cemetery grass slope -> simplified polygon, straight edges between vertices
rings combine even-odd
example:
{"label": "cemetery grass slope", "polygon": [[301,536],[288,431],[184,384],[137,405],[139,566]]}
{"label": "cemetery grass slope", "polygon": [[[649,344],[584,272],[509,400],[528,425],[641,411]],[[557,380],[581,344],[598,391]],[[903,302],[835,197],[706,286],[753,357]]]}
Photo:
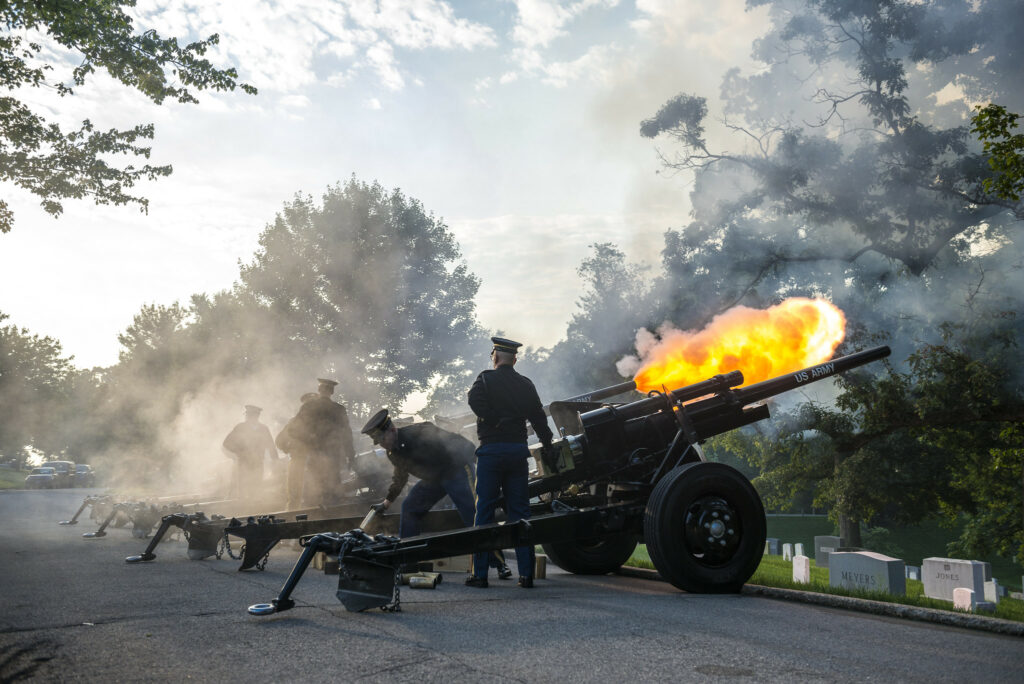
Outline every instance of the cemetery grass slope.
{"label": "cemetery grass slope", "polygon": [[[879,592],[860,591],[830,586],[828,568],[818,568],[811,559],[811,581],[809,585],[795,583],[792,579],[792,563],[779,556],[765,555],[749,584],[808,592],[812,592],[948,611],[952,611],[952,603],[924,597],[923,582],[907,579],[906,584],[907,595],[900,596]],[[979,614],[1024,623],[1024,601],[1004,597],[998,604],[994,613],[983,613]],[[640,544],[627,566],[655,569],[644,546]]]}

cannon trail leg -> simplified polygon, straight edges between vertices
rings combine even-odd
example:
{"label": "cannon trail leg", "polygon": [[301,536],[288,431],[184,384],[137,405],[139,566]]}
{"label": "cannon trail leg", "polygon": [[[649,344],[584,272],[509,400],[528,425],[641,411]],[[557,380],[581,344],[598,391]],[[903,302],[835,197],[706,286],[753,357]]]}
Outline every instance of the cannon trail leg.
{"label": "cannon trail leg", "polygon": [[87,495],[81,505],[74,515],[70,520],[61,521],[57,524],[61,525],[76,525],[78,518],[85,508],[93,503],[93,497]]}
{"label": "cannon trail leg", "polygon": [[101,538],[106,536],[105,529],[117,515],[120,511],[119,505],[115,505],[106,519],[101,524],[96,532],[88,533],[84,533],[82,538]]}
{"label": "cannon trail leg", "polygon": [[249,613],[255,615],[266,615],[287,610],[294,607],[294,601],[289,597],[311,562],[316,553],[321,552],[337,553],[340,544],[339,535],[331,533],[314,535],[306,542],[304,551],[300,556],[284,584],[278,596],[269,603],[254,604],[247,609]]}
{"label": "cannon trail leg", "polygon": [[153,552],[167,531],[172,526],[183,527],[188,516],[184,514],[172,514],[163,517],[160,526],[144,552],[140,555],[126,557],[125,561],[129,563],[147,562],[153,560],[157,557]]}

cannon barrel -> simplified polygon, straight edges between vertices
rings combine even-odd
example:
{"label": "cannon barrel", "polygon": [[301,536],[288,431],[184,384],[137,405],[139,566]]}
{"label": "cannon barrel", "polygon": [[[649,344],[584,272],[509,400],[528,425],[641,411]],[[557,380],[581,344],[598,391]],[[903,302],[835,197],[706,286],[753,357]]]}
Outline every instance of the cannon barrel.
{"label": "cannon barrel", "polygon": [[614,385],[571,397],[559,401],[568,402],[595,402],[637,389],[636,382],[631,380]]}

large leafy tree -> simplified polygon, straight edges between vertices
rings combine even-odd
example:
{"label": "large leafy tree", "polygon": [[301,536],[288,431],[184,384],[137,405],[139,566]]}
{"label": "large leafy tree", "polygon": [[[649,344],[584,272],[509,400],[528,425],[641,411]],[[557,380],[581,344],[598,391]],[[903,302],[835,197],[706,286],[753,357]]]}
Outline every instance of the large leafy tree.
{"label": "large leafy tree", "polygon": [[[1010,1],[767,0],[750,4],[768,5],[773,27],[753,48],[765,69],[751,77],[732,70],[723,82],[721,120],[712,130],[707,99],[689,93],[675,97],[641,125],[641,135],[673,142],[662,154],[667,167],[694,174],[693,221],[684,230],[669,232],[663,257],[666,277],[658,311],[684,328],[700,326],[717,313],[738,303],[761,306],[791,295],[826,295],[847,312],[849,344],[858,346],[889,336],[899,361],[910,356],[912,366],[882,381],[863,374],[840,383],[845,392],[840,412],[815,404],[796,409],[788,433],[768,434],[756,446],[764,486],[780,499],[814,481],[820,501],[828,501],[849,539],[856,543],[858,522],[882,515],[905,522],[942,510],[972,513],[994,488],[978,488],[968,500],[966,487],[940,486],[932,472],[948,481],[971,457],[983,465],[1004,452],[1017,424],[1014,411],[989,413],[992,429],[949,429],[914,388],[932,377],[939,386],[957,387],[962,374],[946,367],[929,370],[918,360],[922,349],[985,363],[989,368],[1012,367],[1020,334],[1021,207],[1011,194],[995,192],[987,157],[963,122],[970,113],[962,97],[940,103],[938,92],[948,88],[1019,107],[1021,72],[1006,55],[1018,54],[1024,14]],[[994,385],[972,385],[990,403],[1021,401],[1011,376]],[[940,336],[940,332],[986,320],[1002,321],[999,335]],[[894,496],[900,486],[913,483],[922,496]],[[988,118],[990,133],[1007,119]],[[914,416],[912,429],[898,424],[903,416]],[[731,131],[734,150],[719,142]],[[882,411],[887,390],[894,404]],[[955,392],[945,392],[944,399],[955,403]],[[1009,286],[992,286],[1001,277]]]}
{"label": "large leafy tree", "polygon": [[[153,124],[141,124],[126,130],[102,130],[87,119],[75,130],[65,130],[28,106],[21,96],[26,88],[50,88],[63,97],[70,96],[99,69],[160,105],[167,98],[183,103],[197,103],[195,91],[207,89],[222,91],[238,88],[255,95],[255,87],[238,83],[235,69],[218,69],[203,56],[219,40],[217,35],[182,46],[173,38],[164,38],[152,30],[136,33],[132,19],[123,9],[135,6],[135,0],[5,0],[0,3],[0,90],[7,94],[0,95],[0,180],[18,185],[41,198],[42,209],[55,216],[61,214],[63,199],[90,197],[98,204],[137,204],[145,211],[148,200],[130,193],[137,181],[170,175],[171,165],[117,166],[111,162],[111,156],[126,155],[149,159],[150,149],[145,142],[153,138]],[[56,71],[48,61],[47,46],[55,44],[81,59],[68,80],[54,79]],[[14,224],[13,212],[7,203],[0,199],[0,232],[8,232]]]}
{"label": "large leafy tree", "polygon": [[275,327],[266,331],[268,346],[307,365],[309,375],[328,372],[338,375],[340,395],[363,415],[378,404],[397,409],[411,392],[426,390],[431,383],[471,372],[466,362],[482,336],[475,318],[475,296],[480,283],[462,260],[459,248],[446,225],[400,191],[352,179],[328,189],[318,204],[310,197],[296,197],[260,236],[260,248],[251,262],[243,266],[238,290],[270,315]]}
{"label": "large leafy tree", "polygon": [[[0,456],[22,466],[28,456],[27,448],[31,446],[48,454],[60,454],[67,445],[61,438],[66,436],[61,433],[56,417],[66,395],[73,370],[70,358],[64,356],[60,343],[52,338],[32,334],[26,329],[11,325],[0,326]],[[0,312],[0,323],[9,317]]]}

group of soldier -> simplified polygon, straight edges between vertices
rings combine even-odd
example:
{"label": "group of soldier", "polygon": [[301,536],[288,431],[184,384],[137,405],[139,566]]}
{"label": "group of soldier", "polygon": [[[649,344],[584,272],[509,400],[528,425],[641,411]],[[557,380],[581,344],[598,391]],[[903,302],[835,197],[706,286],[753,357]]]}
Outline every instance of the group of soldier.
{"label": "group of soldier", "polygon": [[[529,517],[527,423],[531,424],[545,452],[550,451],[553,435],[533,382],[514,370],[520,343],[492,336],[491,368],[480,373],[468,393],[468,403],[476,419],[479,448],[463,437],[426,422],[397,427],[386,408],[377,412],[361,430],[385,451],[393,467],[393,479],[384,500],[373,507],[383,512],[398,499],[412,475],[420,480],[407,493],[401,507],[400,537],[419,535],[424,515],[447,494],[466,526],[494,523],[497,507],[503,504],[508,523]],[[290,454],[287,483],[288,508],[304,505],[329,505],[341,488],[341,473],[350,469],[354,455],[352,434],[345,408],[331,399],[337,382],[320,378],[318,392],[303,395],[298,413],[288,422],[275,439],[259,419],[259,407],[246,406],[246,421],[236,426],[224,441],[224,447],[237,456],[240,491],[252,491],[262,479],[263,454],[280,450]],[[502,580],[513,576],[500,552],[475,553],[467,586],[487,588],[489,569],[493,566]],[[533,546],[516,547],[520,587],[532,588],[535,562]]]}

